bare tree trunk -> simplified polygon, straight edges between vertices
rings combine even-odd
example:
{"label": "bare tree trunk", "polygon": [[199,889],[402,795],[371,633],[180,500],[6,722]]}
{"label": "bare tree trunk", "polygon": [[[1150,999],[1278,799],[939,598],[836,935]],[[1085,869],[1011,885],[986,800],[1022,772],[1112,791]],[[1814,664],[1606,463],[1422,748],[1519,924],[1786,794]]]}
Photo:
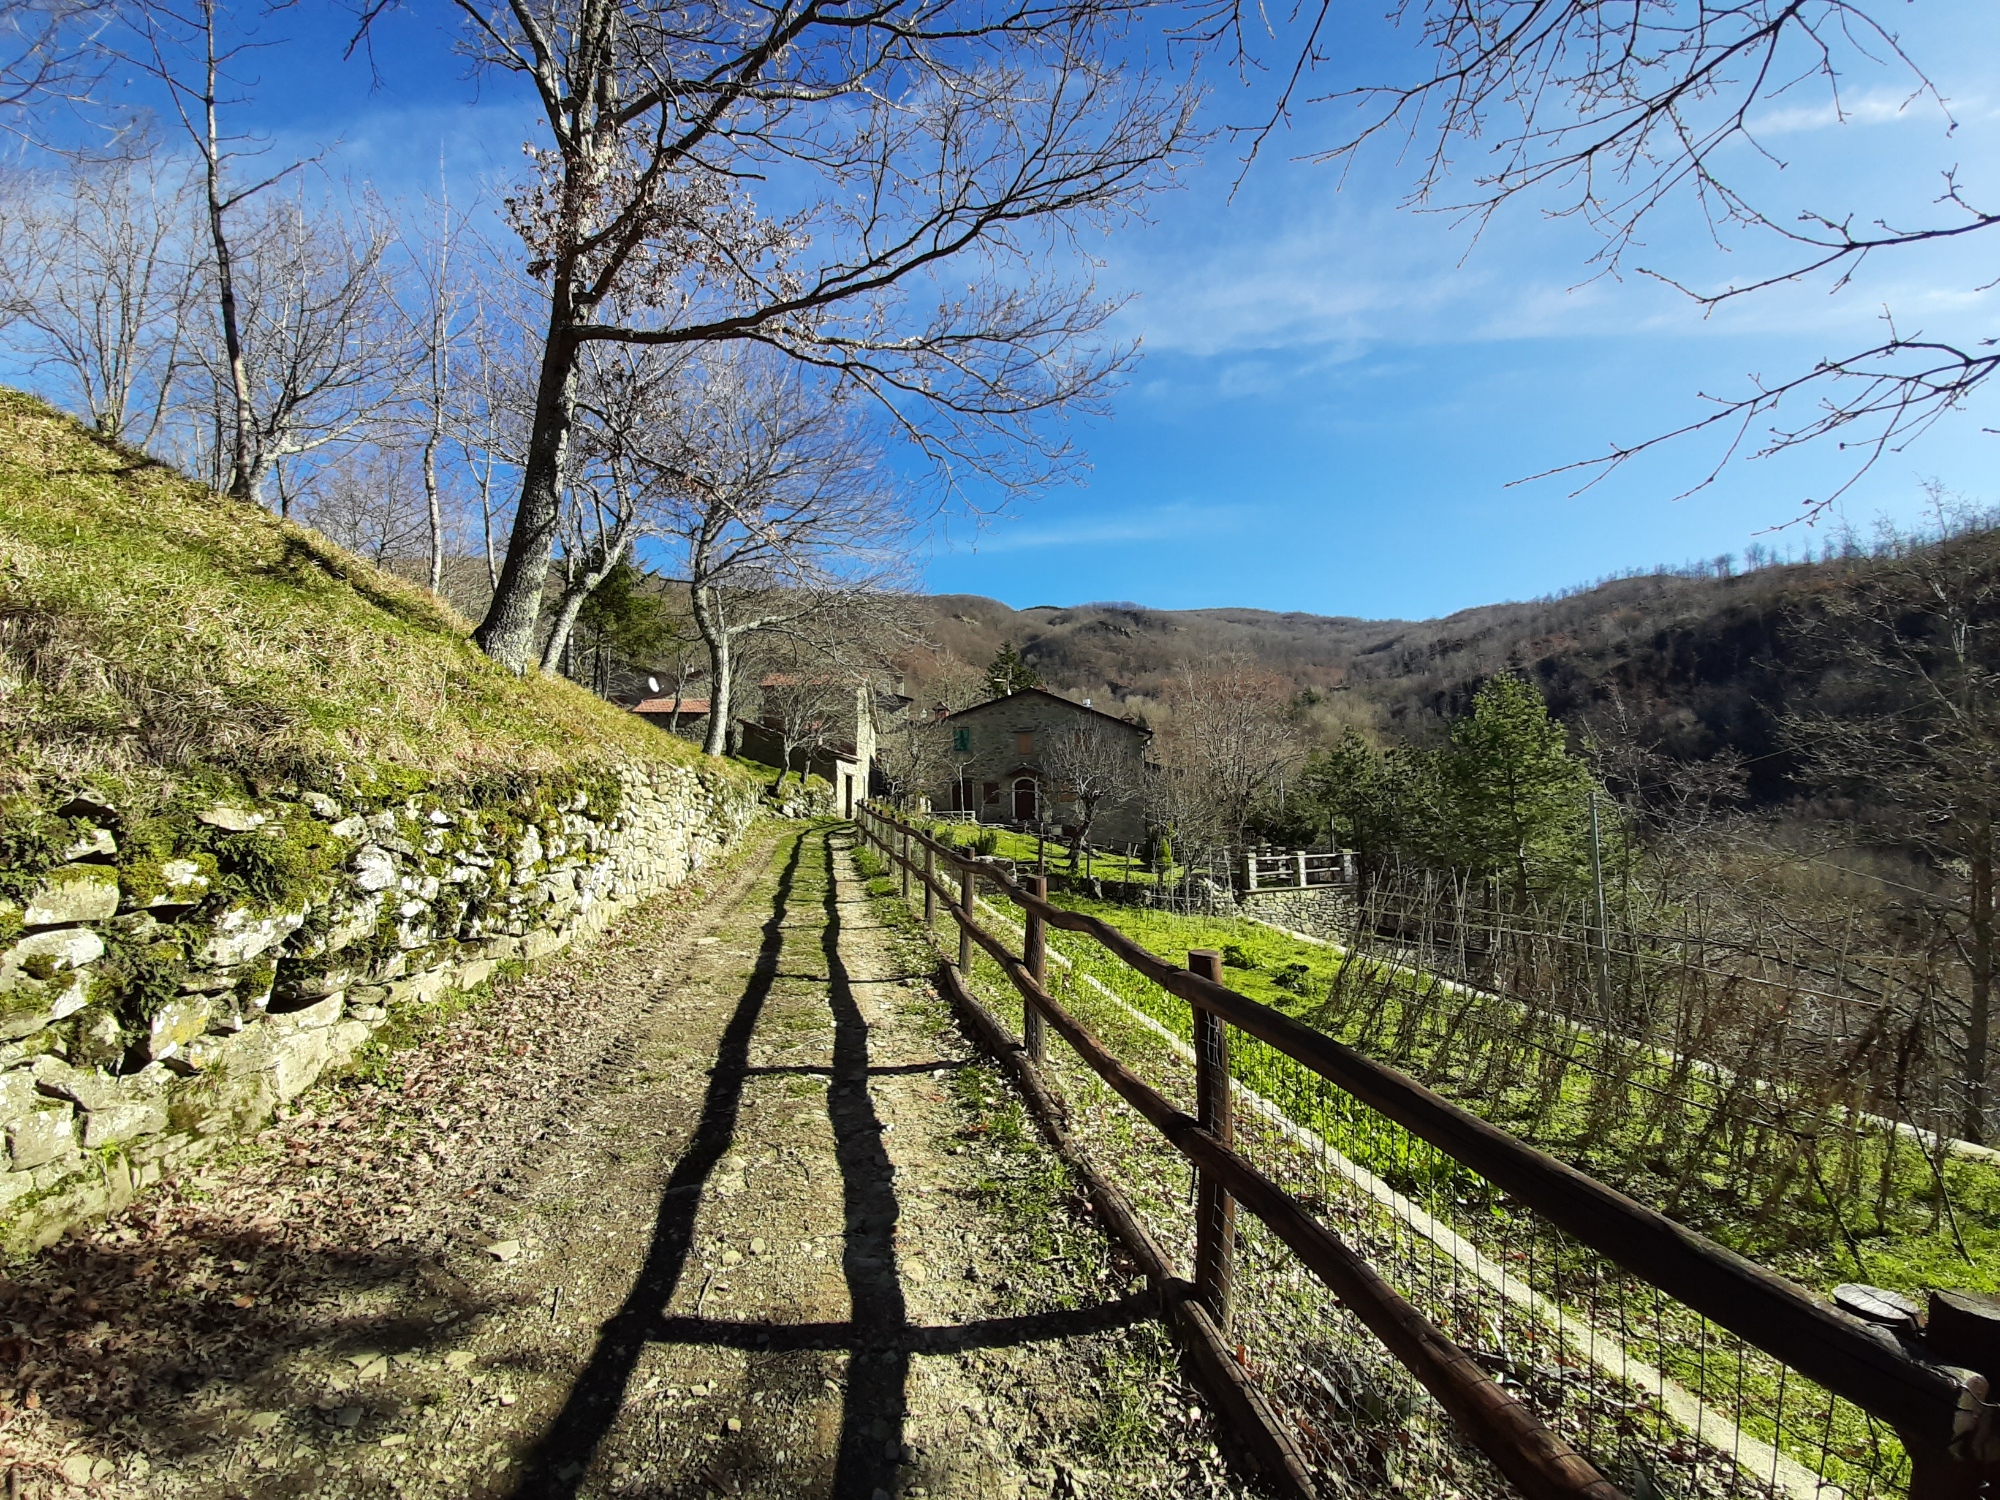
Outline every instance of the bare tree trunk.
{"label": "bare tree trunk", "polygon": [[224,216],[228,203],[221,184],[222,152],[217,111],[218,63],[215,45],[215,0],[202,0],[205,45],[204,120],[205,187],[209,227],[215,258],[219,312],[234,404],[229,491],[235,498],[255,499],[251,455],[252,401],[241,335],[235,288],[234,266]]}
{"label": "bare tree trunk", "polygon": [[624,537],[619,537],[590,561],[574,570],[566,582],[551,632],[543,651],[540,664],[543,672],[555,672],[570,638],[581,607],[590,594],[609,574],[623,555],[626,543]]}
{"label": "bare tree trunk", "polygon": [[577,369],[577,348],[561,330],[571,314],[560,291],[552,306],[525,470],[511,535],[489,608],[472,638],[487,654],[516,672],[524,671],[529,663],[562,506],[568,443],[573,420]]}
{"label": "bare tree trunk", "polygon": [[431,592],[436,595],[441,589],[444,554],[443,523],[436,462],[436,451],[441,437],[434,427],[424,446],[422,458],[423,474],[427,506],[430,543],[428,585]]}
{"label": "bare tree trunk", "polygon": [[1963,1136],[1975,1142],[1984,1138],[1991,999],[1994,958],[1994,880],[1993,829],[1989,819],[1979,825],[1977,846],[1970,862],[1972,891],[1970,927],[1972,940],[1971,1001],[1966,1051],[1967,1103]]}
{"label": "bare tree trunk", "polygon": [[491,502],[494,460],[490,450],[485,456],[481,473],[480,490],[484,552],[491,593],[498,593],[499,565],[494,548],[492,507]]}
{"label": "bare tree trunk", "polygon": [[697,628],[708,649],[710,664],[709,713],[703,748],[708,755],[721,756],[726,752],[728,715],[732,686],[732,667],[730,634],[709,588],[698,586],[691,590],[692,610]]}

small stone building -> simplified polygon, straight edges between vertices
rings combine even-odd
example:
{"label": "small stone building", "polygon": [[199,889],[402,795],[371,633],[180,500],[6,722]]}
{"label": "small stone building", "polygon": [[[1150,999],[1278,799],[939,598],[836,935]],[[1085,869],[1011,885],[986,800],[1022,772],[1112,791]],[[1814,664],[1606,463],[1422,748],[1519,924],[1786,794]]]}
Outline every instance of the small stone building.
{"label": "small stone building", "polygon": [[1042,820],[1053,831],[1076,822],[1076,809],[1066,787],[1048,764],[1059,737],[1083,725],[1095,726],[1103,757],[1114,770],[1114,790],[1099,801],[1091,830],[1092,843],[1105,847],[1144,844],[1147,834],[1144,814],[1145,750],[1151,733],[1134,723],[1035,687],[953,713],[943,721],[951,736],[946,753],[949,779],[933,799],[936,808],[973,813],[979,821],[1028,827]]}
{"label": "small stone building", "polygon": [[[794,752],[791,770],[805,770],[828,781],[835,789],[835,804],[843,816],[851,816],[855,802],[869,794],[869,772],[875,757],[879,719],[887,704],[898,703],[907,708],[908,700],[886,692],[860,675],[852,679],[814,684],[829,690],[814,696],[813,710],[829,715],[813,749]],[[792,680],[776,673],[758,682],[756,715],[739,720],[740,754],[776,766],[784,760],[784,720],[787,698],[783,690]]]}

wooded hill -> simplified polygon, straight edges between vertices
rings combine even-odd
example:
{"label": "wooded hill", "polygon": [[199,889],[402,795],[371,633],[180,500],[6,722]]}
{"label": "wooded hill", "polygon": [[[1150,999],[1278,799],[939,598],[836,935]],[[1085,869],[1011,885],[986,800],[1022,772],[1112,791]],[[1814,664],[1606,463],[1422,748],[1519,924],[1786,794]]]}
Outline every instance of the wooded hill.
{"label": "wooded hill", "polygon": [[[1774,565],[1727,576],[1666,571],[1615,579],[1553,598],[1482,606],[1427,621],[1369,620],[1233,608],[1169,611],[1116,602],[1018,610],[978,596],[942,595],[923,600],[936,642],[967,662],[985,662],[1009,639],[1048,684],[1144,713],[1180,661],[1234,653],[1320,693],[1343,695],[1389,739],[1434,742],[1449,722],[1466,714],[1478,686],[1498,671],[1521,672],[1539,685],[1553,712],[1576,728],[1622,717],[1626,736],[1681,762],[1701,762],[1731,749],[1745,757],[1752,801],[1768,803],[1792,794],[1795,765],[1778,732],[1781,715],[1823,700],[1838,673],[1814,626],[1826,602],[1854,587],[1874,561],[1858,548],[1828,561]],[[1936,546],[1994,557],[1986,571],[2000,582],[2000,553],[1991,530],[1976,530]]]}

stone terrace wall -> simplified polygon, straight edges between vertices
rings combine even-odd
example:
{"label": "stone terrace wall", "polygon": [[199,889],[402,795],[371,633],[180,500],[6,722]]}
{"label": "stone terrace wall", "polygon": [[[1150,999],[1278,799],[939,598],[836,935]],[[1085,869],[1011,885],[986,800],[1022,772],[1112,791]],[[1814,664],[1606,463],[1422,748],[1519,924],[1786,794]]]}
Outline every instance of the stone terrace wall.
{"label": "stone terrace wall", "polygon": [[1343,941],[1351,937],[1358,914],[1353,886],[1345,885],[1298,889],[1269,889],[1235,892],[1240,914],[1328,941]]}
{"label": "stone terrace wall", "polygon": [[162,1175],[252,1131],[328,1069],[348,1061],[396,1012],[487,981],[500,963],[536,959],[604,926],[619,910],[680,882],[725,850],[756,814],[757,786],[733,772],[661,765],[450,794],[346,802],[310,791],[220,802],[187,813],[164,858],[134,859],[132,843],[161,829],[124,830],[117,810],[80,799],[61,810],[75,839],[26,902],[0,906],[0,1241],[15,1249],[49,1242],[71,1223],[115,1209]]}

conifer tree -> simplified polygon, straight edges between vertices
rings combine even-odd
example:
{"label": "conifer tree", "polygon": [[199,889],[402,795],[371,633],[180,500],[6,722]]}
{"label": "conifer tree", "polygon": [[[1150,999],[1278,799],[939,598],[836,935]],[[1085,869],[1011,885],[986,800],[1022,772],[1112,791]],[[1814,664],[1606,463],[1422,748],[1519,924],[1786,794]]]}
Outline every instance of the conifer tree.
{"label": "conifer tree", "polygon": [[989,698],[997,699],[1021,690],[1043,687],[1042,679],[1023,659],[1014,644],[1010,640],[1001,647],[986,672],[986,687]]}
{"label": "conifer tree", "polygon": [[1503,674],[1490,680],[1477,694],[1472,713],[1453,727],[1451,748],[1443,760],[1451,814],[1447,835],[1456,847],[1451,862],[1481,875],[1511,874],[1517,898],[1525,905],[1532,883],[1562,882],[1588,856],[1585,848],[1590,780],[1584,764],[1569,752],[1562,727],[1550,719],[1542,696],[1522,678]]}

